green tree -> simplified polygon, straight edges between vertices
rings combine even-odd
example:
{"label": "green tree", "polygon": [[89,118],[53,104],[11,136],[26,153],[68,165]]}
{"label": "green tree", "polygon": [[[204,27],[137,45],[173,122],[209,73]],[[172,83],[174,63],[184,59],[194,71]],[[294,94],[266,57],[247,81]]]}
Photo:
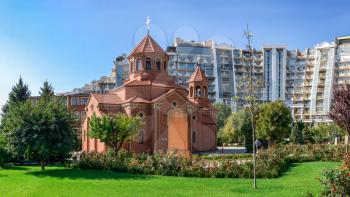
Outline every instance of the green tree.
{"label": "green tree", "polygon": [[291,132],[290,139],[289,137],[290,142],[292,142],[296,144],[303,144],[304,140],[303,139],[302,129],[303,131],[304,126],[302,122],[296,122],[293,127]]}
{"label": "green tree", "polygon": [[54,89],[50,83],[46,80],[43,84],[43,85],[40,89],[39,93],[41,97],[47,97],[54,96]]}
{"label": "green tree", "polygon": [[277,142],[282,141],[284,137],[289,137],[291,128],[290,129],[291,121],[291,114],[289,109],[283,102],[279,101],[267,103],[261,105],[259,111],[259,116],[257,122],[257,136],[261,139],[268,140],[269,146],[273,145]]}
{"label": "green tree", "polygon": [[34,122],[38,125],[34,127],[35,142],[31,148],[33,154],[32,155],[35,159],[40,161],[43,171],[45,168],[45,162],[54,159],[63,160],[69,157],[71,152],[73,151],[76,145],[77,141],[77,135],[72,126],[75,119],[73,114],[67,109],[62,98],[53,96],[49,96],[41,99],[34,109]]}
{"label": "green tree", "polygon": [[68,157],[70,152],[74,149],[77,137],[71,126],[74,120],[73,116],[67,109],[62,99],[52,96],[47,99],[42,98],[35,106],[29,101],[10,106],[9,110],[3,122],[2,129],[4,131],[10,152],[20,161],[24,159],[37,161],[41,163],[42,170],[45,169],[46,162],[52,159],[64,159]]}
{"label": "green tree", "polygon": [[245,110],[240,110],[239,112],[233,113],[228,117],[225,125],[220,131],[219,136],[222,138],[223,142],[230,143],[237,142],[239,143],[244,142],[244,145],[247,151],[250,152],[252,151],[252,128],[250,122],[250,118],[249,113]]}
{"label": "green tree", "polygon": [[11,91],[9,94],[9,98],[2,108],[2,112],[5,114],[7,113],[12,102],[14,104],[17,103],[26,101],[29,97],[30,97],[31,93],[29,90],[28,85],[23,82],[22,77],[20,77],[18,82],[13,86]]}
{"label": "green tree", "polygon": [[315,143],[314,136],[309,126],[306,126],[303,130],[303,134],[304,142],[308,144],[312,144]]}
{"label": "green tree", "polygon": [[143,121],[138,117],[129,117],[125,114],[119,113],[114,116],[105,115],[98,117],[94,114],[91,119],[89,123],[90,129],[88,133],[88,138],[95,138],[100,140],[113,149],[115,154],[119,151],[124,141],[131,138],[137,133],[138,133],[143,126]]}
{"label": "green tree", "polygon": [[218,111],[217,114],[217,130],[220,131],[220,129],[224,127],[226,120],[231,114],[232,112],[231,107],[223,103],[215,103],[214,106]]}

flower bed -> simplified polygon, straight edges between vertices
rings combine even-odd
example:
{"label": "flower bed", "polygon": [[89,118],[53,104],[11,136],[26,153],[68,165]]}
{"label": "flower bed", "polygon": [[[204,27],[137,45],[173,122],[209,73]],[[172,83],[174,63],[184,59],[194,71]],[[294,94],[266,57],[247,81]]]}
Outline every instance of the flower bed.
{"label": "flower bed", "polygon": [[[77,163],[77,167],[84,169],[105,170],[120,172],[134,173],[156,175],[177,176],[196,177],[239,178],[249,178],[253,177],[253,163],[251,157],[246,155],[236,156],[232,155],[222,156],[195,156],[191,159],[170,154],[131,154],[121,150],[117,155],[110,153],[105,154],[95,153],[83,153]],[[257,157],[257,177],[262,178],[274,178],[279,176],[286,171],[292,162],[319,161],[341,161],[342,156],[345,152],[345,146],[319,145],[307,145],[303,146],[297,145],[282,145],[275,148],[266,150],[259,150]]]}

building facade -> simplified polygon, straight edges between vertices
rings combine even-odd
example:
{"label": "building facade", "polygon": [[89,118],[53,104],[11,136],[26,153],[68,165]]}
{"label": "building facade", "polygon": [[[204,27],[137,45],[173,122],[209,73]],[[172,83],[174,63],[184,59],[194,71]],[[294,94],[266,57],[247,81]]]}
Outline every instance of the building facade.
{"label": "building facade", "polygon": [[[288,46],[284,45],[263,45],[261,50],[254,50],[254,61],[253,76],[254,80],[262,84],[256,90],[256,97],[259,102],[266,102],[280,100],[291,108],[292,116],[294,120],[301,120],[307,122],[329,122],[328,114],[331,106],[333,90],[343,84],[350,82],[350,67],[349,63],[350,45],[350,37],[337,37],[332,43],[324,42],[316,45],[303,51],[295,50],[288,50]],[[173,46],[167,47],[167,53],[170,58],[168,64],[168,73],[176,78],[176,83],[184,88],[188,89],[188,80],[191,74],[195,70],[195,66],[198,62],[205,73],[209,81],[208,86],[208,97],[211,102],[225,103],[231,106],[234,111],[240,110],[244,105],[243,99],[246,88],[244,83],[249,73],[248,55],[248,51],[223,44],[218,45],[214,41],[196,42],[186,42],[180,38],[177,38]],[[126,72],[124,69],[124,77]]]}
{"label": "building facade", "polygon": [[99,93],[91,93],[86,108],[86,115],[82,127],[82,146],[84,151],[91,151],[104,152],[110,148],[97,139],[92,139],[88,138],[89,126],[90,119],[93,114],[100,116],[107,114],[112,115],[118,113],[124,113],[130,116],[138,116],[144,120],[144,126],[139,132],[136,138],[129,143],[125,143],[122,145],[124,149],[134,152],[146,152],[150,153],[159,152],[174,152],[186,155],[190,155],[194,152],[211,151],[216,150],[216,111],[211,104],[208,98],[208,89],[209,81],[205,75],[204,71],[197,65],[187,81],[189,91],[176,83],[176,78],[168,75],[168,66],[169,56],[153,39],[150,35],[147,35],[128,56],[129,66],[129,75],[128,79],[124,81],[123,85],[103,94]]}

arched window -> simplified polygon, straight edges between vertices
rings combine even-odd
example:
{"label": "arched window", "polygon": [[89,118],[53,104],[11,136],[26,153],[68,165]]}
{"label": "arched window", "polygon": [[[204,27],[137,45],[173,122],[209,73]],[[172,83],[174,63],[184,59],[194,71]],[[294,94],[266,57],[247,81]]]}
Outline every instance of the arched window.
{"label": "arched window", "polygon": [[152,69],[151,60],[150,58],[146,58],[146,70],[151,70]]}
{"label": "arched window", "polygon": [[157,59],[156,62],[156,68],[157,70],[161,70],[161,63],[159,59]]}
{"label": "arched window", "polygon": [[130,66],[130,72],[131,74],[134,70],[134,66],[133,61],[131,61]]}
{"label": "arched window", "polygon": [[141,69],[141,60],[139,59],[137,59],[136,64],[136,71],[140,71]]}
{"label": "arched window", "polygon": [[193,97],[193,86],[190,86],[190,97]]}
{"label": "arched window", "polygon": [[200,86],[196,86],[196,97],[201,97],[201,90]]}
{"label": "arched window", "polygon": [[164,71],[168,71],[166,69],[166,61],[164,61],[164,66],[163,64],[164,68]]}
{"label": "arched window", "polygon": [[194,131],[196,130],[192,131],[192,143],[196,143],[196,131]]}
{"label": "arched window", "polygon": [[138,139],[140,144],[143,144],[144,142],[144,130],[142,130],[139,132],[139,136],[138,137],[140,138]]}
{"label": "arched window", "polygon": [[205,85],[203,88],[203,97],[206,97],[207,95],[207,89]]}

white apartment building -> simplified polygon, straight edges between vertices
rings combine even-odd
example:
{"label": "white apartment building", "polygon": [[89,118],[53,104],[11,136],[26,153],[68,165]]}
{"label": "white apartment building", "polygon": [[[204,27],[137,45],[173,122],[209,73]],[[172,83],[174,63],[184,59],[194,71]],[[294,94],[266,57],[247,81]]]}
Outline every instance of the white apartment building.
{"label": "white apartment building", "polygon": [[291,107],[292,113],[294,120],[301,120],[305,122],[312,122],[316,123],[325,122],[331,122],[328,116],[328,114],[331,108],[333,92],[335,89],[346,83],[350,83],[350,37],[338,37],[332,42],[323,42],[314,46],[313,48],[306,50],[303,54],[306,58],[306,63],[302,90],[302,94],[301,98],[299,92],[293,91],[293,104]]}
{"label": "white apartment building", "polygon": [[286,81],[287,49],[287,45],[263,45],[264,67],[264,82],[263,101],[273,101],[280,100],[284,101],[286,92]]}

